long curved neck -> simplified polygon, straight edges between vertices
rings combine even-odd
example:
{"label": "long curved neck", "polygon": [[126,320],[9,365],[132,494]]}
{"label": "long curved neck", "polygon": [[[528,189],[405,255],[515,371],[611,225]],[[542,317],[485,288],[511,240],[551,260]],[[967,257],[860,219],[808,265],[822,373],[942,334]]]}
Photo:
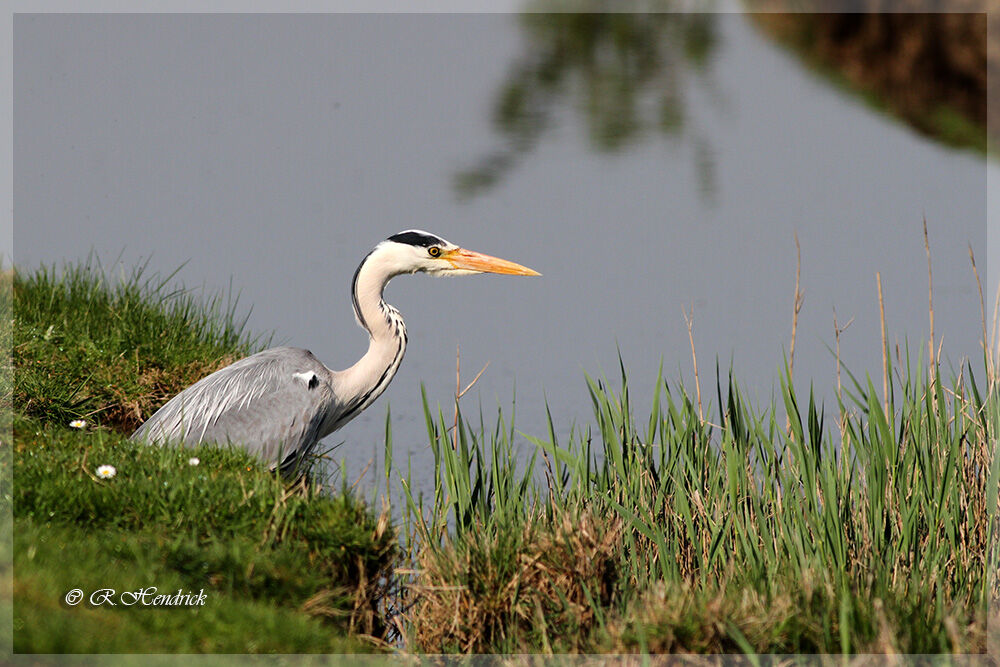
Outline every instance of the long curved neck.
{"label": "long curved neck", "polygon": [[385,286],[396,273],[386,262],[381,262],[377,248],[361,262],[355,273],[352,285],[352,302],[358,323],[369,333],[369,346],[367,352],[355,365],[339,373],[344,396],[349,396],[346,416],[350,418],[363,410],[383,393],[399,367],[405,351],[407,340],[406,328],[399,311],[384,302],[382,295]]}

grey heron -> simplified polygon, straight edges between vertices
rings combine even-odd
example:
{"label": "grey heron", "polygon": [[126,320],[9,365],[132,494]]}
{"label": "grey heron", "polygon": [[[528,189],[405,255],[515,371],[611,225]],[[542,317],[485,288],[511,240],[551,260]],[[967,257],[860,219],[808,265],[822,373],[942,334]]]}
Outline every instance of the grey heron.
{"label": "grey heron", "polygon": [[233,444],[286,473],[297,470],[319,440],[343,426],[374,402],[385,390],[400,365],[407,343],[406,327],[398,310],[383,300],[383,290],[391,278],[402,274],[422,272],[437,276],[489,273],[532,276],[541,274],[515,263],[459,247],[435,235],[419,230],[408,230],[394,235],[376,245],[361,262],[353,276],[351,293],[355,319],[369,335],[368,350],[357,363],[343,371],[332,371],[305,348],[279,347],[256,353],[212,373],[174,396],[137,429],[130,439],[155,444],[194,446],[203,443]]}

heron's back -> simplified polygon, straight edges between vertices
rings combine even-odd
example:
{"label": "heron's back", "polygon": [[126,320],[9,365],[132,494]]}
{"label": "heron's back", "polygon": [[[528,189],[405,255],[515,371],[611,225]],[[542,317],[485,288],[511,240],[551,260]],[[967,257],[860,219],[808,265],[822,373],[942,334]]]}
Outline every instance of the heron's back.
{"label": "heron's back", "polygon": [[249,356],[209,375],[182,391],[165,404],[131,436],[132,440],[144,440],[156,444],[178,444],[194,446],[204,443],[229,444],[240,447],[274,466],[279,465],[284,469],[298,464],[311,451],[322,434],[323,425],[333,418],[337,408],[329,370],[307,350],[280,346]]}

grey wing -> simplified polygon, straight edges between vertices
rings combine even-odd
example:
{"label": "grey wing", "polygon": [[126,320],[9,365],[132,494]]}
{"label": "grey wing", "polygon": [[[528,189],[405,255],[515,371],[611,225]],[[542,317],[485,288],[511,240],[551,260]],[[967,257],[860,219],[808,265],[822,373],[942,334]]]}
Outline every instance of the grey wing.
{"label": "grey wing", "polygon": [[274,348],[248,357],[207,376],[178,394],[162,407],[132,435],[132,439],[159,444],[173,443],[191,446],[211,442],[237,445],[274,466],[280,465],[284,469],[294,466],[312,449],[321,436],[324,423],[335,417],[336,402],[330,382],[331,372],[308,351],[295,348]]}

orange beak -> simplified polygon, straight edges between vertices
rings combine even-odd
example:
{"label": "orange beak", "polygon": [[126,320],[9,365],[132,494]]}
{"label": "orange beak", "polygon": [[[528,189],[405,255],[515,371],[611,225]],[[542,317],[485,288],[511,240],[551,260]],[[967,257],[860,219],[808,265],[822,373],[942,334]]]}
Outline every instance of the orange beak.
{"label": "orange beak", "polygon": [[442,256],[456,268],[479,272],[513,275],[536,276],[542,275],[533,270],[513,262],[462,248],[458,248]]}

